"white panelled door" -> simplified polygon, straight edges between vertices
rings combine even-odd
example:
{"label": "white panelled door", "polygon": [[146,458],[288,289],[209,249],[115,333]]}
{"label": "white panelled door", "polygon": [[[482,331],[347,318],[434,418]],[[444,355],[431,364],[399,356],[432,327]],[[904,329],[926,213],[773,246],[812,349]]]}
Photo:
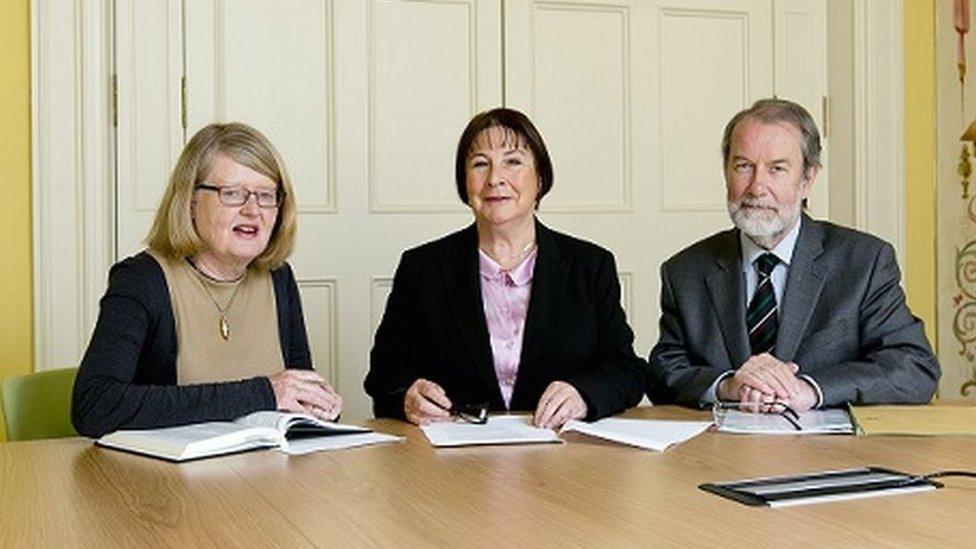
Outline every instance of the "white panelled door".
{"label": "white panelled door", "polygon": [[184,133],[181,124],[181,80],[183,73],[183,40],[181,0],[115,0],[115,77],[117,89],[116,134],[116,253],[119,260],[140,251],[167,183],[167,178],[183,147]]}
{"label": "white panelled door", "polygon": [[[829,130],[826,125],[827,81],[826,2],[818,0],[774,0],[775,92],[777,96],[798,102],[810,112],[820,129],[822,150],[821,163],[827,167],[829,152],[827,134]],[[808,198],[808,207],[813,217],[827,219],[829,214],[828,169],[822,169]]]}
{"label": "white panelled door", "polygon": [[556,174],[554,188],[541,207],[541,216],[549,225],[598,243],[615,252],[621,281],[623,305],[636,335],[635,350],[645,357],[657,337],[659,266],[667,257],[698,239],[728,226],[720,153],[721,131],[729,117],[756,99],[770,95],[773,89],[770,2],[751,0],[619,0],[541,1],[517,0],[506,4],[506,101],[531,115],[550,146]]}
{"label": "white panelled door", "polygon": [[[637,335],[635,350],[645,357],[657,334],[658,267],[666,257],[695,240],[727,226],[719,146],[723,125],[735,111],[778,89],[773,64],[781,48],[800,58],[805,50],[790,47],[791,33],[774,33],[774,5],[770,0],[504,0],[470,0],[295,0],[277,3],[260,0],[116,0],[116,66],[119,88],[117,216],[119,258],[139,251],[170,169],[185,138],[211,121],[242,120],[264,131],[282,152],[295,185],[299,208],[299,242],[291,262],[298,276],[316,368],[335,382],[346,401],[346,418],[368,417],[371,405],[362,388],[373,332],[381,316],[401,251],[467,225],[472,218],[453,190],[453,156],[458,136],[472,114],[503,104],[525,111],[537,124],[551,151],[557,179],[539,214],[546,224],[614,250],[620,270],[622,301]],[[185,74],[186,128],[181,127],[180,84]],[[783,85],[806,90],[810,84],[796,76]]]}

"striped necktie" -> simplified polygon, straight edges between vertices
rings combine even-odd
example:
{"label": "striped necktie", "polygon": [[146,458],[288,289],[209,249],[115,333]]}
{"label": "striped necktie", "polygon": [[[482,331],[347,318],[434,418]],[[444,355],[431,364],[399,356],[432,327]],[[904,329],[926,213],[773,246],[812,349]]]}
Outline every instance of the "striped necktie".
{"label": "striped necktie", "polygon": [[767,352],[772,352],[776,344],[778,327],[777,303],[771,277],[773,270],[779,261],[777,257],[770,253],[763,253],[755,262],[755,266],[758,276],[757,288],[748,307],[746,320],[752,356]]}

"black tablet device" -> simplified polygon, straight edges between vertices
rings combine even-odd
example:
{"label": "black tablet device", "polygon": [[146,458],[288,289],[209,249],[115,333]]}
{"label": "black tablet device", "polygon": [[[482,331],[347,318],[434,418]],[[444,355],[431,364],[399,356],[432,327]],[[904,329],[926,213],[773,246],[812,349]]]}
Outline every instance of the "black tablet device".
{"label": "black tablet device", "polygon": [[719,483],[700,484],[700,489],[749,505],[775,507],[896,494],[941,488],[942,484],[918,476],[878,467],[865,467],[851,469],[810,473],[799,475],[770,477]]}

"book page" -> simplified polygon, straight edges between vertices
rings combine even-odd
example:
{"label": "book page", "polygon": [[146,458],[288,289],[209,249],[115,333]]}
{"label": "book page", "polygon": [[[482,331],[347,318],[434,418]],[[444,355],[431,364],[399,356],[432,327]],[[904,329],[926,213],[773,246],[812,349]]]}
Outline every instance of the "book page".
{"label": "book page", "polygon": [[553,430],[531,426],[531,416],[501,415],[490,416],[487,423],[482,425],[468,423],[460,421],[435,423],[420,427],[432,445],[436,447],[448,447],[472,445],[515,444],[548,442],[553,443],[562,442]]}
{"label": "book page", "polygon": [[237,419],[233,423],[248,427],[266,427],[273,428],[282,433],[286,433],[290,430],[302,430],[309,434],[319,434],[324,435],[350,433],[361,433],[370,432],[370,429],[354,425],[350,425],[324,421],[309,415],[278,411],[259,411]]}
{"label": "book page", "polygon": [[568,421],[560,432],[574,431],[611,441],[656,451],[663,451],[672,445],[683,442],[703,432],[711,426],[712,422],[608,418],[591,423],[575,420]]}
{"label": "book page", "polygon": [[208,422],[167,428],[142,430],[122,430],[104,436],[98,441],[103,445],[174,460],[183,460],[236,450],[277,445],[280,436],[276,429],[265,427],[243,427],[231,422]]}

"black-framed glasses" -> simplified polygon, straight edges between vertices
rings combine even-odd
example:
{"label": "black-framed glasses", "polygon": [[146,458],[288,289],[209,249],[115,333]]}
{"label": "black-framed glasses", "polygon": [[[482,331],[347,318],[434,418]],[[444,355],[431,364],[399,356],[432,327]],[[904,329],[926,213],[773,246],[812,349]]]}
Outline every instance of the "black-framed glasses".
{"label": "black-framed glasses", "polygon": [[715,401],[713,408],[716,411],[727,409],[733,409],[737,410],[746,409],[764,408],[783,417],[793,427],[798,431],[803,431],[802,427],[799,421],[800,417],[798,413],[787,404],[781,401],[763,402],[721,401]]}
{"label": "black-framed glasses", "polygon": [[249,200],[251,195],[255,196],[258,206],[264,208],[277,208],[281,203],[283,196],[283,191],[280,189],[260,189],[252,191],[241,187],[233,186],[219,186],[202,183],[195,185],[196,190],[211,190],[217,192],[218,197],[222,204],[226,206],[237,207],[242,206]]}
{"label": "black-framed glasses", "polygon": [[473,424],[486,424],[488,420],[488,404],[478,404],[476,405],[456,405],[451,407],[448,411],[452,416],[457,418],[462,421]]}

